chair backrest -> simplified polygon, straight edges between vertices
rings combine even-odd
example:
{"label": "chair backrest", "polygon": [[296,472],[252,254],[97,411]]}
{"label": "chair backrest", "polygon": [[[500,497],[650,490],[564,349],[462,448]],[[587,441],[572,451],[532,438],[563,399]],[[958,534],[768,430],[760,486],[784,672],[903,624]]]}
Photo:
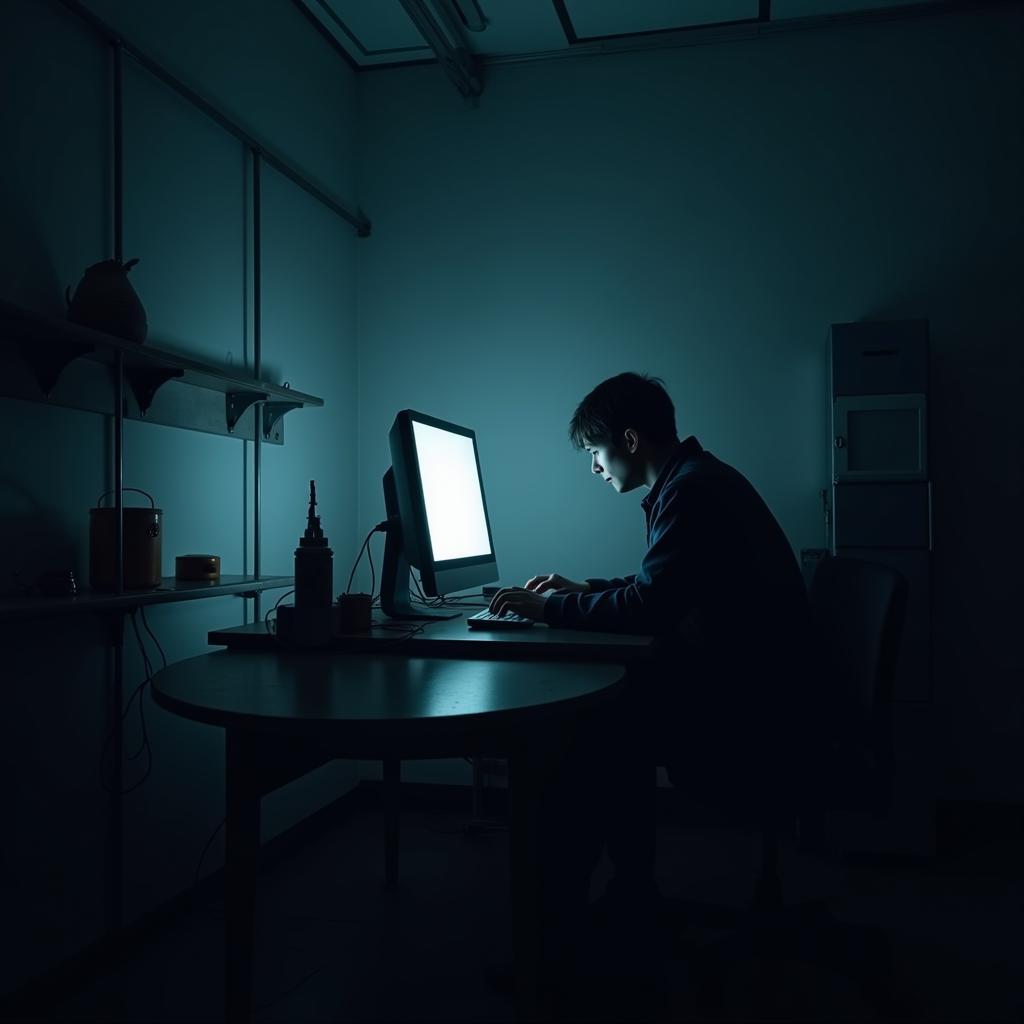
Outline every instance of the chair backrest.
{"label": "chair backrest", "polygon": [[824,669],[817,684],[827,688],[828,704],[846,740],[867,746],[878,759],[891,761],[891,733],[889,708],[906,611],[908,590],[907,580],[895,569],[881,564],[849,557],[824,558],[816,570],[809,592],[812,621],[819,644],[819,663]]}

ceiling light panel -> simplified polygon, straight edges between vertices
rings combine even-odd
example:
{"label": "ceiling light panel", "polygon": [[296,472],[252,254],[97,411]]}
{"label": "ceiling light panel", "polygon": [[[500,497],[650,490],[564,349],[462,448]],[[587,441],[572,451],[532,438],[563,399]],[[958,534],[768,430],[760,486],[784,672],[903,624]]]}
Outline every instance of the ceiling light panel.
{"label": "ceiling light panel", "polygon": [[715,24],[756,18],[758,13],[758,0],[631,0],[627,3],[620,0],[564,0],[578,40],[582,41],[588,38],[626,35],[694,27],[706,24]]}
{"label": "ceiling light panel", "polygon": [[[392,51],[421,50],[428,56],[432,55],[425,42],[397,0],[306,0],[308,6],[324,20],[350,51],[356,45],[355,57],[387,53],[396,56]],[[339,34],[339,23],[348,30]],[[350,35],[355,41],[341,38],[343,34]]]}
{"label": "ceiling light panel", "polygon": [[568,45],[552,0],[480,0],[479,5],[487,22],[485,31],[478,33],[465,32],[466,43],[477,53],[492,55],[505,55],[544,52],[563,49]]}
{"label": "ceiling light panel", "polygon": [[771,15],[773,21],[788,18],[844,14],[919,4],[930,0],[772,0]]}

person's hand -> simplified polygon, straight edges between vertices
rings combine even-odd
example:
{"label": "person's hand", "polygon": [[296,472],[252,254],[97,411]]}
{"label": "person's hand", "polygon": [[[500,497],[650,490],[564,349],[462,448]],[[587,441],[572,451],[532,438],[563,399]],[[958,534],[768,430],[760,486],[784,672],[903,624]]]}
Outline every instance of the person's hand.
{"label": "person's hand", "polygon": [[533,576],[526,582],[525,587],[529,592],[542,593],[548,591],[589,592],[589,583],[573,581],[557,573]]}
{"label": "person's hand", "polygon": [[501,615],[508,612],[540,622],[544,622],[544,606],[547,600],[545,596],[520,588],[513,587],[500,590],[493,596],[489,605],[489,611],[493,614]]}

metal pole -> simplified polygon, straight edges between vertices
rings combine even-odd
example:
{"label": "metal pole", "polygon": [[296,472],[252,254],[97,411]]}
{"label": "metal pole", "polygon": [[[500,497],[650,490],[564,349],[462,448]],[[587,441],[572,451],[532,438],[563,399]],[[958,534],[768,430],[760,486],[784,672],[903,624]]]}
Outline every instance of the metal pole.
{"label": "metal pole", "polygon": [[[254,376],[260,381],[262,372],[261,335],[261,157],[257,149],[252,149],[253,167],[253,358]],[[261,575],[261,458],[262,426],[262,403],[255,403],[254,408],[254,506],[253,519],[254,575],[258,580]],[[261,618],[261,597],[257,591],[254,601],[255,622],[259,622]]]}
{"label": "metal pole", "polygon": [[141,51],[102,20],[78,0],[58,0],[64,7],[87,23],[95,32],[117,46],[154,76],[172,89],[252,150],[260,153],[270,165],[355,228],[358,237],[369,237],[372,224],[360,210],[352,210],[330,196],[302,174],[286,160],[260,143],[218,109]]}
{"label": "metal pole", "polygon": [[114,259],[123,260],[123,52],[119,42],[114,41],[113,46],[112,134],[113,212],[113,231]]}
{"label": "metal pole", "polygon": [[401,761],[395,757],[388,757],[383,760],[383,777],[385,828],[385,883],[388,888],[395,888],[398,883],[400,828],[400,803]]}
{"label": "metal pole", "polygon": [[113,667],[113,691],[111,695],[114,763],[110,788],[110,817],[108,838],[109,850],[107,885],[108,930],[117,931],[123,926],[123,870],[124,858],[123,835],[123,794],[124,784],[122,707],[124,690],[124,611],[118,610],[112,613],[110,618]]}
{"label": "metal pole", "polygon": [[[120,44],[116,41],[113,46],[112,126],[113,229],[114,260],[123,261],[123,58]],[[123,504],[122,500],[123,472],[124,365],[122,351],[118,349],[116,357],[115,368],[114,450],[114,493],[116,513],[116,592],[121,593],[124,588]]]}
{"label": "metal pole", "polygon": [[114,417],[114,492],[116,515],[116,593],[121,594],[124,588],[123,502],[122,498],[123,480],[123,439],[124,417],[124,363],[122,351],[118,349],[115,360],[115,401],[116,407]]}
{"label": "metal pole", "polygon": [[[119,930],[123,923],[123,730],[122,715],[124,684],[124,614],[119,610],[112,614],[113,690],[112,694],[114,767],[110,803],[108,899],[108,926],[113,930]],[[119,42],[114,40],[113,47],[112,120],[112,177],[113,239],[114,259],[123,262],[123,53]],[[114,454],[113,458],[116,544],[116,593],[122,593],[124,588],[123,489],[124,369],[123,352],[118,349],[115,362],[113,436]]]}

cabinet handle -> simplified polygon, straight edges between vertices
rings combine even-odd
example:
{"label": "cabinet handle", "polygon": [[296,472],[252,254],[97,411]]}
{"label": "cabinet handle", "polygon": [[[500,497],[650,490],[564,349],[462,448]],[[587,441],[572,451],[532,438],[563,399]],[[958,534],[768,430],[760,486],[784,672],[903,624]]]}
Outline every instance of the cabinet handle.
{"label": "cabinet handle", "polygon": [[928,551],[933,552],[933,514],[932,491],[932,483],[929,479],[927,486],[928,525]]}

